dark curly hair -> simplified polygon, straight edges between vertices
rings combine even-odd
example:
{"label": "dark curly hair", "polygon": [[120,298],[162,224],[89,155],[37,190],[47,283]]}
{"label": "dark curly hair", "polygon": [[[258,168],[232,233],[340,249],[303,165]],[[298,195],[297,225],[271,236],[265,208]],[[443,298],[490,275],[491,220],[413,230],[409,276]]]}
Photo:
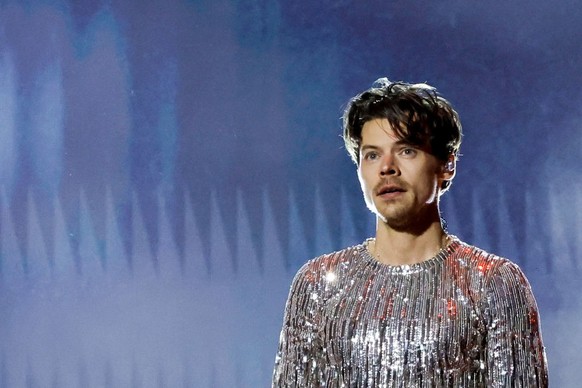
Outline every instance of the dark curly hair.
{"label": "dark curly hair", "polygon": [[[441,161],[446,162],[451,156],[457,158],[462,136],[462,126],[458,115],[450,103],[439,94],[434,87],[426,84],[411,84],[403,82],[392,82],[385,78],[381,78],[375,82],[371,88],[357,95],[349,101],[343,117],[343,137],[347,151],[355,164],[359,166],[360,151],[363,125],[367,122],[374,119],[387,119],[398,136],[415,145],[429,147],[431,153]],[[445,181],[442,188],[446,189],[451,182]]]}

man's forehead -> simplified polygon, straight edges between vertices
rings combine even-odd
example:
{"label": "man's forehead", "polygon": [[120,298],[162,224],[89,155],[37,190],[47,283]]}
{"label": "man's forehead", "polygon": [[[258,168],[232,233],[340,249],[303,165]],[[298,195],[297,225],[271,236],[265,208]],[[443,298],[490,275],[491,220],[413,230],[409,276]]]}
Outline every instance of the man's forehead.
{"label": "man's forehead", "polygon": [[380,139],[384,137],[384,135],[395,142],[408,142],[408,131],[405,125],[400,124],[396,127],[385,118],[377,118],[367,121],[362,128],[362,139],[363,143],[367,139],[371,139],[376,138]]}
{"label": "man's forehead", "polygon": [[409,128],[405,124],[401,123],[394,125],[386,118],[376,118],[366,122],[362,128],[360,147],[360,149],[370,146],[380,146],[387,142],[392,146],[409,145],[432,154],[430,141],[421,137],[410,136]]}

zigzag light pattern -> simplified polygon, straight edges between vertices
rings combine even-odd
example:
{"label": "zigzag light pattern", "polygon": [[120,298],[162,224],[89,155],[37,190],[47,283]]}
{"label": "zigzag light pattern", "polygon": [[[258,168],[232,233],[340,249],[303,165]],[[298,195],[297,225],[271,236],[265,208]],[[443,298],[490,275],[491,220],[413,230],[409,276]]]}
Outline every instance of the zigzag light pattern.
{"label": "zigzag light pattern", "polygon": [[[93,386],[187,386],[206,387],[221,386],[254,387],[268,383],[288,287],[296,267],[316,253],[300,247],[301,224],[294,215],[297,205],[291,192],[290,240],[304,257],[290,261],[284,256],[275,221],[276,214],[266,194],[263,199],[264,215],[262,263],[251,241],[248,212],[238,191],[238,211],[229,222],[237,222],[236,256],[226,244],[223,220],[218,213],[218,205],[212,194],[210,234],[210,258],[203,257],[203,245],[190,201],[186,200],[184,219],[186,236],[185,253],[182,259],[173,237],[163,196],[159,198],[160,219],[158,252],[152,254],[136,197],[133,201],[132,258],[128,258],[121,240],[111,198],[107,197],[107,238],[102,247],[96,238],[89,209],[81,191],[79,257],[74,256],[58,199],[55,204],[54,239],[54,262],[50,263],[39,223],[35,200],[29,196],[26,258],[20,249],[3,193],[1,220],[2,274],[0,288],[2,316],[0,353],[4,386],[15,387],[53,383],[60,387]],[[341,233],[347,244],[353,243],[355,227],[348,212],[343,213],[341,225],[331,227],[324,220],[321,197],[315,192],[316,223],[323,236],[318,238],[315,249],[328,250],[341,248],[330,246],[330,233]],[[554,233],[550,244],[556,252],[564,243],[565,229],[558,225],[564,211],[556,200],[551,210]],[[564,248],[554,260],[562,270],[574,270],[578,263]],[[510,250],[516,249],[509,233],[499,240]],[[495,216],[500,228],[509,225],[500,212]],[[484,214],[476,205],[474,219],[479,220]],[[573,252],[580,250],[580,240],[574,240]],[[448,211],[452,216],[454,200],[452,196]],[[456,213],[455,224],[463,219]]]}

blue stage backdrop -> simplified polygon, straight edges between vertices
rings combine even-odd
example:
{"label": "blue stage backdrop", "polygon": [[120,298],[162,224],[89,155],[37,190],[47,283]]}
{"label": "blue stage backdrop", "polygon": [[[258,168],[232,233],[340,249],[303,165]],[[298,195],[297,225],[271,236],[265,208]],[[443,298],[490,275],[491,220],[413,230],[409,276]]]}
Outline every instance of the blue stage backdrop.
{"label": "blue stage backdrop", "polygon": [[539,301],[553,387],[577,387],[581,378],[582,304],[579,287],[582,277],[582,174],[580,167],[582,152],[582,8],[579,1],[385,1],[311,0],[9,1],[0,1],[0,387],[265,387],[269,384],[288,287],[296,270],[313,256],[360,242],[373,233],[373,218],[365,209],[354,170],[339,139],[342,108],[348,99],[380,77],[433,84],[458,108],[466,131],[457,178],[442,203],[451,232],[470,242],[515,260],[527,273]]}

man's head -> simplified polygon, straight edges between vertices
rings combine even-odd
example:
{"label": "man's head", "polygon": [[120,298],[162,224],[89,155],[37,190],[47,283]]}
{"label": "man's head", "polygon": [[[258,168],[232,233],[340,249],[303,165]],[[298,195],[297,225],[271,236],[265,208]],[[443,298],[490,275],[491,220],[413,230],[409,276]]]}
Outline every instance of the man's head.
{"label": "man's head", "polygon": [[[460,145],[462,133],[460,120],[456,112],[448,101],[439,95],[434,88],[426,84],[410,84],[402,82],[391,82],[385,77],[375,82],[373,87],[354,97],[349,103],[343,116],[343,136],[346,148],[355,164],[360,165],[360,154],[362,143],[362,129],[365,123],[375,119],[386,119],[399,138],[419,147],[427,149],[433,155],[442,162],[445,168],[454,168]],[[445,191],[450,185],[450,179],[442,182],[441,193]]]}

